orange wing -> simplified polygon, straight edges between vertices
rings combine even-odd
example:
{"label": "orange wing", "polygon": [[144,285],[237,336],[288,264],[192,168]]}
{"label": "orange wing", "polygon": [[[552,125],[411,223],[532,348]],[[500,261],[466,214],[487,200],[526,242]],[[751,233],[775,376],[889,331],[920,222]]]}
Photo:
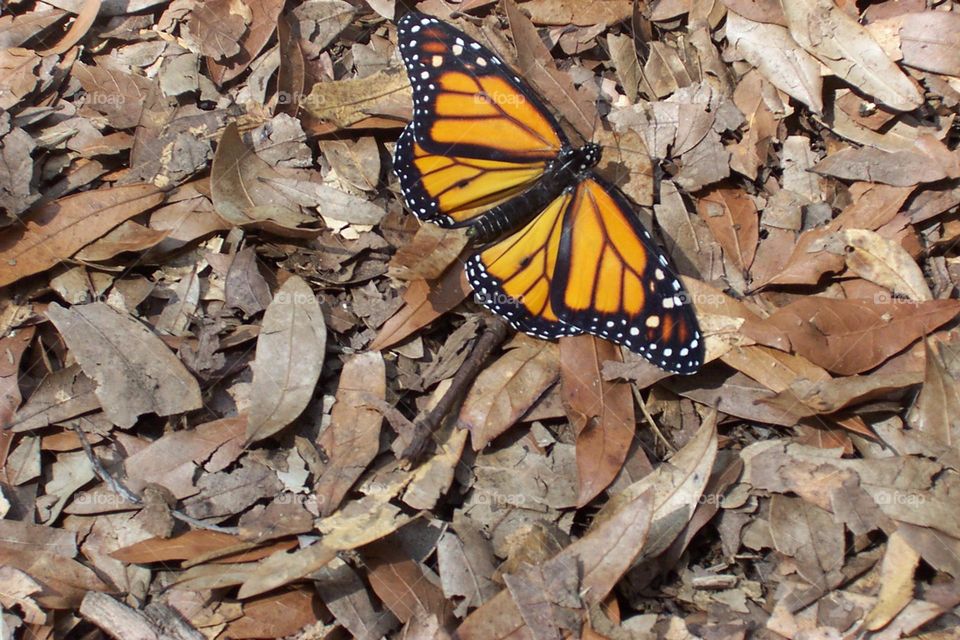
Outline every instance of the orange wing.
{"label": "orange wing", "polygon": [[580,183],[565,213],[551,298],[552,305],[561,320],[601,337],[623,345],[666,370],[686,374],[697,372],[704,361],[703,341],[690,299],[666,256],[636,217],[626,197],[614,187],[593,176]]}
{"label": "orange wing", "polygon": [[475,216],[534,185],[563,147],[569,144],[550,113],[531,90],[496,55],[448,24],[412,11],[398,22],[399,48],[413,88],[414,118],[401,135],[395,151],[394,164],[407,205],[418,217],[447,226],[467,225]]}
{"label": "orange wing", "polygon": [[505,318],[517,329],[546,340],[587,332],[625,346],[666,370],[686,374],[699,370],[704,356],[702,337],[690,302],[666,257],[634,214],[625,196],[596,177],[589,177],[551,203],[539,216],[516,233],[478,253],[466,263],[468,277],[474,288],[477,301]]}

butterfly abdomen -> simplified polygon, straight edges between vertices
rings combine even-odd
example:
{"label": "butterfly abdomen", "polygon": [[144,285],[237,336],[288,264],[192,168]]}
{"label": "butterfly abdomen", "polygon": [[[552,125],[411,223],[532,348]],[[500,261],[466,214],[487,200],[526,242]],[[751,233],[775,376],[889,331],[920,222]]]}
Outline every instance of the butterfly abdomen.
{"label": "butterfly abdomen", "polygon": [[475,245],[486,245],[522,228],[541,212],[549,204],[556,199],[566,190],[574,187],[591,172],[591,169],[600,161],[601,147],[591,142],[578,150],[570,146],[562,149],[557,159],[551,163],[538,182],[532,187],[518,195],[492,208],[488,211],[470,221],[468,234]]}

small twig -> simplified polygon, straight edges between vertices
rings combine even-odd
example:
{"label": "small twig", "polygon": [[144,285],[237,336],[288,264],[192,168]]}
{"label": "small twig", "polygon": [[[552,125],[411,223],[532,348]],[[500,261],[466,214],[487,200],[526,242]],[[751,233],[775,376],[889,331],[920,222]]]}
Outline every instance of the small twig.
{"label": "small twig", "polygon": [[[110,487],[113,492],[119,495],[125,500],[135,505],[144,505],[144,499],[138,495],[123,484],[119,479],[115,478],[105,469],[93,450],[82,429],[74,423],[73,429],[77,434],[81,444],[97,476]],[[173,517],[195,528],[209,530],[232,535],[236,535],[240,532],[238,527],[223,527],[198,520],[175,509],[169,510]]]}
{"label": "small twig", "polygon": [[647,408],[646,404],[637,388],[633,386],[633,391],[636,399],[647,422],[655,434],[662,442],[671,453],[675,453],[676,449],[665,437],[652,417]]}
{"label": "small twig", "polygon": [[424,415],[418,416],[414,423],[415,428],[409,444],[400,454],[400,458],[416,462],[426,451],[429,441],[444,419],[467,392],[475,381],[491,352],[505,340],[509,326],[499,317],[493,316],[485,324],[484,330],[470,354],[453,378],[450,386],[433,409]]}

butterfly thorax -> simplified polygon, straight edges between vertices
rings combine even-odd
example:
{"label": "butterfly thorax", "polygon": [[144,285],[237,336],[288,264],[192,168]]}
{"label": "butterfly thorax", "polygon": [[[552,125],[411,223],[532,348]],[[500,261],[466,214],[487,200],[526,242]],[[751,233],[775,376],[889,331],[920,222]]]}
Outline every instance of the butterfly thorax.
{"label": "butterfly thorax", "polygon": [[600,160],[601,148],[598,144],[589,143],[578,149],[571,146],[564,146],[555,159],[548,162],[544,172],[535,185],[516,196],[495,206],[481,215],[471,220],[468,234],[475,245],[484,245],[492,242],[523,227],[566,190],[572,190],[579,182],[588,177]]}

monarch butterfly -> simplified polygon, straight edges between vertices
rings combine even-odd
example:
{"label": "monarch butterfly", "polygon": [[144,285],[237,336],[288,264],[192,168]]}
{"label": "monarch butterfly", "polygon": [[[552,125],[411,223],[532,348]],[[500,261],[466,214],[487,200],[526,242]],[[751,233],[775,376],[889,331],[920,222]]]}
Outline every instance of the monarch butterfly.
{"label": "monarch butterfly", "polygon": [[533,90],[492,52],[452,26],[417,12],[408,12],[398,23],[398,46],[413,89],[414,116],[395,144],[394,167],[407,207],[421,219],[447,227],[466,227],[478,251],[466,261],[466,272],[478,302],[503,317],[516,329],[547,340],[586,332],[622,344],[667,371],[690,375],[703,363],[704,350],[697,320],[669,261],[634,214],[624,194],[594,173],[602,148],[593,142],[575,149]]}

